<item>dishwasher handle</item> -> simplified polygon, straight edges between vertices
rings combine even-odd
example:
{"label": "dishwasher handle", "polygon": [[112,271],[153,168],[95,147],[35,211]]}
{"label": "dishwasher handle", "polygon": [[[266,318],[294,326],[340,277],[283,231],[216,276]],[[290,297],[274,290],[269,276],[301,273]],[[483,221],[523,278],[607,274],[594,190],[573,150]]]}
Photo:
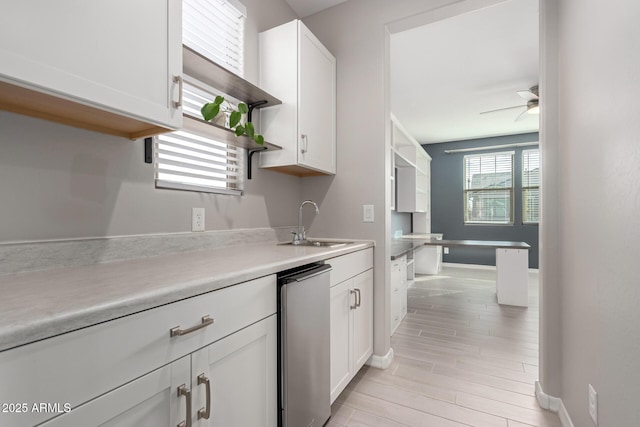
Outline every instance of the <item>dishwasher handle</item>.
{"label": "dishwasher handle", "polygon": [[305,270],[287,277],[283,277],[282,280],[284,284],[295,282],[301,282],[308,279],[312,278],[330,271],[332,268],[332,266],[328,264],[322,264],[309,269]]}

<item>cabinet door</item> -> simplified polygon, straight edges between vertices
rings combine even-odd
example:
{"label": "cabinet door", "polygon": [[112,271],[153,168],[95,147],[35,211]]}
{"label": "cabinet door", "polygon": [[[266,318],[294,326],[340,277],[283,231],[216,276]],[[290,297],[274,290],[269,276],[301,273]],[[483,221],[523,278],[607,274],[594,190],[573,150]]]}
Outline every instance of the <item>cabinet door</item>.
{"label": "cabinet door", "polygon": [[311,168],[330,173],[336,173],[336,64],[335,59],[310,31],[307,27],[300,23],[299,34],[299,102],[298,109],[299,131],[299,139],[298,162]]}
{"label": "cabinet door", "polygon": [[[277,319],[275,314],[192,354],[192,386],[194,398],[192,420],[194,426],[234,426],[275,427],[277,423]],[[199,412],[207,407],[206,382],[198,384],[198,378],[201,374],[209,381],[210,393],[210,415],[207,420],[199,416]]]}
{"label": "cabinet door", "polygon": [[409,281],[405,279],[400,287],[400,303],[401,307],[400,312],[400,321],[402,321],[406,315],[407,314],[408,294],[408,286],[410,282]]}
{"label": "cabinet door", "polygon": [[355,297],[350,295],[352,280],[347,280],[330,288],[330,377],[331,403],[333,403],[338,396],[344,389],[350,380],[352,371],[352,366],[350,362],[350,348],[351,326],[350,317],[351,307],[355,305]]}
{"label": "cabinet door", "polygon": [[178,395],[178,388],[183,385],[188,388],[190,384],[190,358],[187,356],[174,362],[99,397],[43,424],[42,427],[89,427],[93,426],[110,427],[175,427],[181,422],[186,420],[186,413],[187,397]]}
{"label": "cabinet door", "polygon": [[402,303],[401,302],[401,287],[403,280],[402,276],[403,272],[400,259],[392,262],[391,268],[390,291],[390,326],[391,334],[393,334],[400,323]]}
{"label": "cabinet door", "polygon": [[183,110],[174,108],[172,98],[178,98],[178,86],[173,80],[173,76],[182,76],[181,31],[181,0],[111,0],[106,2],[90,1],[59,0],[54,2],[11,2],[6,4],[0,17],[0,79],[21,86],[145,121],[174,128],[181,127]]}
{"label": "cabinet door", "polygon": [[353,288],[356,292],[358,297],[358,307],[352,311],[353,323],[353,361],[354,365],[353,372],[357,372],[364,364],[373,353],[373,270],[371,269],[356,276],[353,280]]}

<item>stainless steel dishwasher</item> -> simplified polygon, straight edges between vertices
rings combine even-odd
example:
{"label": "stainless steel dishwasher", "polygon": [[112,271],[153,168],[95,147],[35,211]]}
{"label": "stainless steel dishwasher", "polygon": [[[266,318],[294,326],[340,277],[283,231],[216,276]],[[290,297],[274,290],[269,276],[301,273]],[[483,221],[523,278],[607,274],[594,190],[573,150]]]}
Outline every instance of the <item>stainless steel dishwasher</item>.
{"label": "stainless steel dishwasher", "polygon": [[278,387],[279,419],[278,426],[283,427],[320,427],[326,424],[331,415],[330,398],[330,288],[329,273],[331,266],[327,264],[311,264],[283,272],[278,275],[278,345]]}

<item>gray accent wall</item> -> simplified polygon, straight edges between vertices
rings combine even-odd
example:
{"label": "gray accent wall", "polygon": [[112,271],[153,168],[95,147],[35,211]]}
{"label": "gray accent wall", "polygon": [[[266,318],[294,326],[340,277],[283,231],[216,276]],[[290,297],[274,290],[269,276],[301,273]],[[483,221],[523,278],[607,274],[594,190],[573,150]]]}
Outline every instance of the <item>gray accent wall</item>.
{"label": "gray accent wall", "polygon": [[[446,154],[445,150],[461,149],[538,141],[538,133],[523,134],[425,145],[422,145],[432,158],[431,167],[431,204],[432,208],[431,227],[432,233],[444,233],[443,239],[464,240],[484,240],[523,241],[532,246],[529,252],[529,268],[538,268],[538,225],[522,223],[522,189],[521,185],[522,161],[522,150],[537,148],[537,146],[502,148],[479,151]],[[514,151],[514,225],[464,224],[464,209],[463,176],[464,172],[463,159],[468,154],[491,153],[501,151]],[[443,255],[443,262],[485,265],[495,265],[495,250],[475,248],[449,248],[449,255]]]}

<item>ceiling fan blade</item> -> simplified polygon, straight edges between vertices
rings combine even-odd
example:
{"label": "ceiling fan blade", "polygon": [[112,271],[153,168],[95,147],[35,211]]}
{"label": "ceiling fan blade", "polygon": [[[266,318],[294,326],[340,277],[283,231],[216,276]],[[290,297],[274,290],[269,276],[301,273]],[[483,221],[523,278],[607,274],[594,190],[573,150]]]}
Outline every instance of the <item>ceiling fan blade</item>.
{"label": "ceiling fan blade", "polygon": [[527,90],[520,90],[516,93],[521,96],[519,97],[521,98],[530,101],[533,99],[537,99],[539,98],[538,93],[538,85],[534,85],[536,86],[533,86]]}
{"label": "ceiling fan blade", "polygon": [[535,100],[539,99],[538,95],[533,92],[530,90],[524,90],[522,91],[517,91],[517,94],[522,98],[528,101],[531,100]]}
{"label": "ceiling fan blade", "polygon": [[528,109],[525,109],[522,113],[518,115],[518,117],[513,121],[517,122],[523,120],[528,117]]}
{"label": "ceiling fan blade", "polygon": [[485,114],[497,112],[507,110],[518,108],[522,108],[526,106],[522,105],[518,105],[516,106],[507,107],[493,110],[490,110],[478,113],[481,114]]}

